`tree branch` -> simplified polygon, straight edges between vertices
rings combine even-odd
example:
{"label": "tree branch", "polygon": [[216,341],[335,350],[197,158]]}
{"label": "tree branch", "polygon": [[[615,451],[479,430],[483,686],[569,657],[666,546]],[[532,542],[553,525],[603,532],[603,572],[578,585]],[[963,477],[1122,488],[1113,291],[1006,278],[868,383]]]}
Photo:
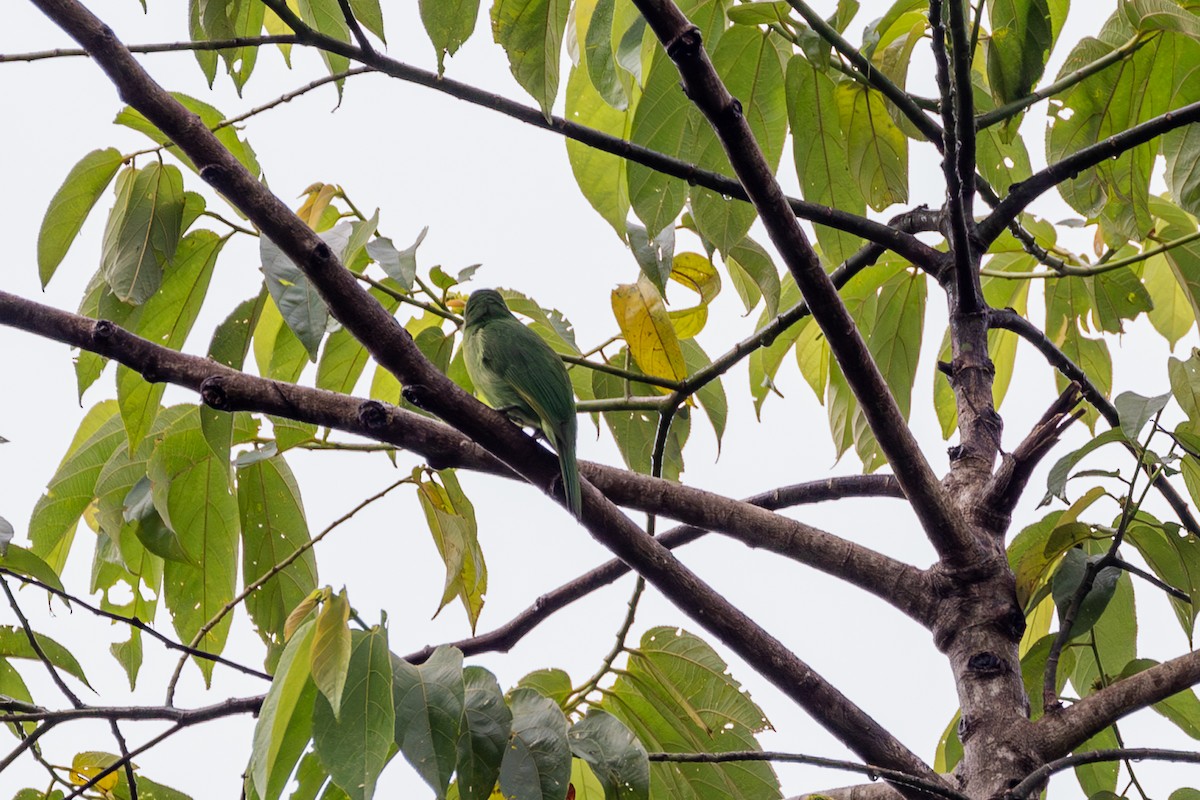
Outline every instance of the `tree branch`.
{"label": "tree branch", "polygon": [[[484,652],[507,652],[539,624],[561,609],[596,590],[610,584],[631,571],[628,565],[618,559],[614,559],[539,597],[523,611],[503,625],[489,632],[451,643],[469,656]],[[857,475],[830,478],[776,489],[748,498],[743,501],[769,510],[854,497],[890,497],[904,499],[898,483],[891,475]],[[710,531],[691,525],[683,525],[664,532],[657,539],[665,548],[674,549],[694,541]],[[404,657],[411,663],[424,663],[437,647],[430,645]]]}
{"label": "tree branch", "polygon": [[[1077,365],[1038,328],[1012,309],[990,309],[988,317],[989,326],[1012,331],[1035,347],[1049,363],[1069,380],[1078,383],[1082,396],[1101,414],[1112,429],[1119,427],[1120,421],[1116,408],[1093,383],[1084,370]],[[1152,484],[1169,505],[1185,528],[1195,535],[1200,536],[1200,524],[1193,515],[1186,500],[1178,493],[1164,475],[1153,477]],[[1149,473],[1150,465],[1141,465]],[[1132,445],[1126,444],[1127,449],[1133,452]]]}
{"label": "tree branch", "polygon": [[171,721],[190,725],[239,714],[258,714],[266,695],[257,695],[240,698],[232,698],[212,705],[191,709],[180,708],[173,706],[82,706],[77,708],[58,710],[41,709],[34,711],[0,712],[0,723],[38,722],[56,724],[80,720]]}
{"label": "tree branch", "polygon": [[952,564],[969,563],[979,548],[965,524],[950,508],[940,484],[918,446],[855,323],[797,223],[743,115],[740,104],[727,92],[700,42],[700,33],[670,0],[634,0],[681,74],[685,92],[711,123],[735,171],[758,210],[761,219],[799,287],[859,403],[872,430],[940,557]]}
{"label": "tree branch", "polygon": [[946,787],[943,782],[924,780],[917,776],[878,767],[848,761],[801,754],[772,751],[729,751],[712,753],[690,753],[654,752],[647,754],[651,763],[691,763],[714,764],[760,761],[803,764],[860,773],[877,780],[881,778],[891,783],[918,789],[933,795],[954,800],[968,800],[967,796]]}
{"label": "tree branch", "polygon": [[[107,356],[154,380],[194,389],[207,404],[219,410],[274,414],[359,435],[415,452],[437,468],[460,467],[514,479],[517,474],[458,432],[430,418],[377,402],[252,376],[203,358],[180,353],[137,337],[110,322],[96,321],[0,292],[0,323]],[[927,618],[928,597],[919,571],[864,547],[803,524],[709,492],[585,461],[580,471],[614,502],[723,533],[751,545],[768,548],[865,588],[921,622]],[[888,478],[889,492],[894,490],[896,478]]]}
{"label": "tree branch", "polygon": [[[404,385],[409,400],[433,412],[476,441],[527,480],[547,491],[558,479],[558,459],[497,413],[470,397],[425,359],[407,332],[356,280],[321,239],[261,184],[195,118],[146,74],[112,32],[75,0],[34,0],[35,4],[87,50],[116,85],[121,95],[185,151],[203,178],[240,208],[309,278],[336,319],[367,347],[372,357]],[[583,522],[589,533],[639,572],[677,606],[744,659],[866,761],[938,781],[927,765],[775,638],[679,562],[659,542],[647,536],[585,479]],[[798,224],[788,210],[788,217],[798,233]]]}
{"label": "tree branch", "polygon": [[1195,102],[1140,123],[1095,144],[1083,148],[1038,172],[1022,182],[1013,186],[1008,194],[978,226],[981,245],[989,245],[1010,222],[1014,221],[1025,208],[1042,194],[1064,181],[1075,177],[1081,172],[1168,132],[1200,120],[1200,102]]}
{"label": "tree branch", "polygon": [[1035,797],[1052,774],[1080,765],[1123,760],[1157,760],[1187,763],[1200,763],[1200,752],[1150,748],[1115,748],[1074,754],[1057,759],[1044,765],[1029,775],[1007,793],[1006,797],[1015,800]]}

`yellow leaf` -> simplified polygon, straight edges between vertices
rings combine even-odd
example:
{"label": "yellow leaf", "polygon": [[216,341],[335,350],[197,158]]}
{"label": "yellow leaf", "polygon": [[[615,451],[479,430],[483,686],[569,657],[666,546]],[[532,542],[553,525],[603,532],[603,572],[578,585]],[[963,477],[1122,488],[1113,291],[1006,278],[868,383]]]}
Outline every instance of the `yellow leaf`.
{"label": "yellow leaf", "polygon": [[669,317],[675,329],[677,337],[682,340],[691,338],[699,334],[705,326],[708,316],[708,308],[705,304],[690,308],[669,311]]}
{"label": "yellow leaf", "polygon": [[[680,284],[685,286],[699,294],[703,305],[709,304],[720,292],[721,282],[719,274],[709,258],[701,254],[692,252],[683,252],[674,256],[670,278]],[[681,338],[688,338],[681,334]]]}
{"label": "yellow leaf", "polygon": [[645,276],[641,276],[636,284],[620,284],[612,293],[612,306],[616,320],[636,364],[645,374],[669,379],[682,380],[686,378],[687,372],[678,337],[659,291]]}
{"label": "yellow leaf", "polygon": [[317,589],[311,593],[290,613],[285,622],[284,631],[285,640],[290,639],[292,635],[308,615],[316,606],[323,594],[324,589]]}
{"label": "yellow leaf", "polygon": [[337,187],[330,184],[314,183],[305,190],[306,199],[297,212],[298,216],[311,228],[316,229],[327,207],[337,192]]}

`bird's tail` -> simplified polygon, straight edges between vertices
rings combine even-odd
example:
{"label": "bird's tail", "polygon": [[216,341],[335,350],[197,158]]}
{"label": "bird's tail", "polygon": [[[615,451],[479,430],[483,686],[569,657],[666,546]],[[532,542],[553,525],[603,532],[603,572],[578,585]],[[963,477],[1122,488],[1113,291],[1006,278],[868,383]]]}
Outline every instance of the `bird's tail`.
{"label": "bird's tail", "polygon": [[570,510],[577,519],[582,519],[582,508],[580,476],[575,450],[575,442],[569,439],[558,443],[558,453],[565,494]]}

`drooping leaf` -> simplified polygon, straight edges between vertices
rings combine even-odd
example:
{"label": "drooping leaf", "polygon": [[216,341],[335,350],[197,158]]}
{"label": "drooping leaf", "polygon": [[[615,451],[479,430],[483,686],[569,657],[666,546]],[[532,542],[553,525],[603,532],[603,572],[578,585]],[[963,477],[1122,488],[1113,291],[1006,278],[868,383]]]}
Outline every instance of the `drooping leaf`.
{"label": "drooping leaf", "polygon": [[487,587],[487,568],[478,539],[478,532],[473,506],[463,492],[453,470],[442,470],[437,473],[439,480],[418,480],[418,496],[433,538],[445,565],[446,579],[438,612],[457,596],[462,601],[473,630],[481,612]]}
{"label": "drooping leaf", "polygon": [[317,690],[311,678],[310,653],[315,625],[307,621],[295,633],[283,651],[258,717],[247,772],[247,782],[261,800],[278,800],[295,766],[313,733],[313,709]]}
{"label": "drooping leaf", "polygon": [[639,368],[648,375],[682,381],[686,378],[687,370],[678,338],[666,310],[662,297],[652,284],[643,276],[634,284],[619,285],[612,293],[612,307],[619,327]]}
{"label": "drooping leaf", "polygon": [[519,688],[512,691],[508,699],[512,714],[512,733],[501,764],[499,776],[499,786],[504,795],[519,800],[561,800],[567,795],[571,766],[570,751],[567,738],[567,722],[558,706],[532,689]]}
{"label": "drooping leaf", "polygon": [[95,150],[84,156],[71,170],[51,200],[40,226],[37,247],[38,270],[42,288],[47,285],[79,232],[95,204],[114,177],[122,162],[122,155],[114,148]]}
{"label": "drooping leaf", "polygon": [[313,681],[329,706],[335,720],[339,719],[342,697],[349,669],[351,653],[351,633],[348,624],[351,609],[344,589],[336,594],[330,594],[316,618],[311,654],[311,669]]}
{"label": "drooping leaf", "polygon": [[118,299],[134,305],[142,304],[159,289],[164,265],[172,260],[180,240],[184,202],[182,175],[176,167],[154,162],[141,169],[127,168],[117,176],[116,199],[103,235],[101,265],[106,282]]}
{"label": "drooping leaf", "polygon": [[[625,239],[627,219],[630,207],[628,180],[625,161],[619,157],[568,139],[566,147],[573,174],[581,192],[592,206],[614,229],[619,237]],[[586,71],[579,67],[573,67],[569,74],[566,93],[566,116],[580,124],[623,138],[629,138],[632,115],[628,110],[618,110],[609,105],[593,86]]]}
{"label": "drooping leaf", "polygon": [[[42,653],[52,666],[76,678],[89,688],[92,688],[80,664],[71,651],[53,639],[40,633],[34,633],[35,638]],[[41,658],[31,643],[25,630],[18,626],[0,625],[0,658],[15,658],[37,660]]]}
{"label": "drooping leaf", "polygon": [[494,675],[481,667],[469,666],[463,670],[464,697],[463,702],[463,716],[460,723],[456,750],[457,754],[455,769],[457,779],[456,783],[461,800],[488,800],[499,776],[500,766],[507,745],[512,724],[512,716]]}
{"label": "drooping leaf", "polygon": [[394,705],[395,740],[404,756],[439,797],[444,796],[458,761],[460,730],[465,711],[464,675],[461,651],[451,647],[438,647],[424,664],[415,666],[393,656],[391,661]]}
{"label": "drooping leaf", "polygon": [[377,779],[385,765],[394,740],[393,675],[385,628],[376,627],[367,632],[355,631],[340,717],[335,717],[323,694],[317,694],[313,712],[312,730],[314,750],[336,784],[353,800],[369,800],[374,795]]}
{"label": "drooping leaf", "polygon": [[445,71],[445,56],[453,56],[461,46],[473,33],[479,8],[479,0],[420,0],[419,6],[422,22],[437,54],[439,76]]}
{"label": "drooping leaf", "polygon": [[574,724],[568,732],[568,741],[575,756],[587,762],[604,788],[605,796],[617,800],[648,800],[650,793],[650,768],[645,748],[621,721],[601,709],[591,709],[582,720]]}
{"label": "drooping leaf", "polygon": [[505,49],[512,73],[518,82],[539,104],[544,115],[549,119],[558,88],[561,47],[567,22],[570,3],[566,0],[495,0],[491,10],[492,29],[495,41]]}
{"label": "drooping leaf", "polygon": [[1002,104],[1027,95],[1041,78],[1052,43],[1052,24],[1048,0],[989,0],[988,7],[991,32],[987,48],[987,70],[988,78],[997,101]]}

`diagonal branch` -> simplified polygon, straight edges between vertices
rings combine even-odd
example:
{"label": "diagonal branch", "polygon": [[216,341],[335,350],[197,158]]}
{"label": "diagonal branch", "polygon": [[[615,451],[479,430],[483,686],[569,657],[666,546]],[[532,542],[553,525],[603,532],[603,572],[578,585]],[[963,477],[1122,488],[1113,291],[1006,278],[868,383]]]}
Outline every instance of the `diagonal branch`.
{"label": "diagonal branch", "polygon": [[[1120,426],[1119,415],[1116,408],[1095,385],[1083,369],[1077,365],[1038,328],[1012,309],[990,309],[988,316],[988,326],[1012,331],[1035,347],[1051,365],[1070,381],[1078,383],[1082,396],[1101,414],[1112,429]],[[1169,505],[1185,528],[1195,535],[1200,536],[1200,524],[1193,515],[1186,501],[1162,474],[1152,475],[1152,485]],[[1151,467],[1143,463],[1142,468],[1150,474]],[[1136,451],[1131,444],[1125,445],[1136,456]]]}
{"label": "diagonal branch", "polygon": [[[274,414],[367,437],[415,452],[438,468],[462,467],[514,479],[517,475],[457,431],[428,417],[373,401],[247,375],[205,358],[181,353],[140,338],[107,321],[96,321],[0,292],[0,323],[110,357],[152,379],[194,389],[206,403],[221,410]],[[862,546],[779,515],[713,493],[586,461],[581,467],[584,475],[614,502],[726,534],[750,545],[771,549],[866,589],[921,622],[927,618],[928,593],[919,571]],[[791,498],[827,496],[835,491],[833,483],[826,489],[783,490],[763,498],[763,508],[778,508],[793,504]],[[896,492],[896,478],[888,477],[885,489],[869,483],[864,491]]]}
{"label": "diagonal branch", "polygon": [[770,236],[799,287],[861,407],[875,436],[940,557],[953,565],[971,562],[979,547],[962,519],[953,512],[937,479],[916,442],[855,323],[792,214],[742,112],[740,103],[732,97],[721,81],[701,44],[700,33],[670,0],[634,0],[679,70],[686,94],[711,123],[735,171],[755,205]]}
{"label": "diagonal branch", "polygon": [[[222,147],[213,134],[148,75],[108,28],[75,0],[34,0],[35,4],[88,51],[114,83],[120,94],[185,151],[203,178],[238,207],[286,254],[315,286],[335,318],[369,349],[370,354],[406,387],[407,396],[461,430],[531,483],[548,488],[558,479],[558,459],[497,413],[470,397],[425,359],[409,334],[355,279],[323,241]],[[585,480],[583,523],[591,535],[634,568],[682,610],[728,646],[866,761],[937,780],[930,767],[769,633],[684,566]],[[798,225],[788,209],[789,219],[798,232]]]}
{"label": "diagonal branch", "polygon": [[1038,172],[1022,182],[1013,186],[1008,194],[978,226],[981,244],[987,246],[1031,203],[1041,195],[1064,181],[1076,177],[1079,173],[1175,129],[1200,121],[1200,102],[1194,102],[1141,123],[1094,144],[1083,148]]}
{"label": "diagonal branch", "polygon": [[[943,148],[943,169],[947,190],[946,201],[957,291],[955,298],[956,312],[973,315],[982,309],[982,295],[976,267],[978,249],[974,247],[974,227],[973,208],[975,188],[975,139],[972,89],[964,7],[961,2],[952,2],[946,8],[941,0],[930,0],[929,13],[934,57],[941,101]],[[944,15],[950,24],[950,43],[947,47]]]}
{"label": "diagonal branch", "polygon": [[[589,127],[557,116],[547,119],[539,109],[437,74],[323,35],[298,22],[300,33],[284,36],[268,36],[194,42],[158,43],[128,46],[131,52],[154,53],[190,50],[218,50],[273,43],[282,43],[313,47],[346,56],[388,76],[428,88],[548,131],[668,175],[745,202],[750,202],[745,190],[737,180]],[[941,255],[909,233],[855,214],[789,196],[786,200],[795,214],[802,219],[844,231],[885,247],[931,272]],[[88,55],[86,49],[62,49],[7,55],[0,54],[0,62],[39,60],[45,58]]]}

